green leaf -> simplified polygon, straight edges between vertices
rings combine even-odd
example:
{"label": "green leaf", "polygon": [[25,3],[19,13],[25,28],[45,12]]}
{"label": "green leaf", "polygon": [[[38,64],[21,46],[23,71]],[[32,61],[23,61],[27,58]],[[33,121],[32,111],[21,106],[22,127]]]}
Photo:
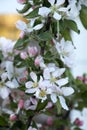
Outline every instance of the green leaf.
{"label": "green leaf", "polygon": [[39,111],[44,109],[46,106],[48,102],[46,99],[44,102],[40,102],[42,101],[40,99],[37,105],[36,111],[38,111],[39,113]]}
{"label": "green leaf", "polygon": [[43,41],[47,41],[52,39],[52,34],[50,32],[46,31],[47,32],[43,32],[37,36],[38,38],[39,39]]}
{"label": "green leaf", "polygon": [[27,38],[23,38],[25,39],[18,39],[14,47],[14,49],[20,49],[18,50],[24,49],[29,42],[29,39]]}
{"label": "green leaf", "polygon": [[34,9],[32,12],[31,12],[23,17],[27,18],[34,18],[38,16],[38,12],[39,8]]}
{"label": "green leaf", "polygon": [[87,7],[86,6],[82,6],[82,8],[80,12],[80,18],[82,23],[86,30],[87,28]]}
{"label": "green leaf", "polygon": [[67,26],[67,28],[68,28],[78,33],[80,33],[80,31],[78,29],[76,22],[72,20],[65,20],[65,22]]}
{"label": "green leaf", "polygon": [[17,13],[24,13],[28,11],[28,10],[31,6],[29,3],[27,4],[25,4],[24,8],[21,10],[15,9],[19,12]]}
{"label": "green leaf", "polygon": [[73,41],[72,40],[70,33],[70,30],[67,29],[62,32],[61,33],[65,40]]}
{"label": "green leaf", "polygon": [[4,117],[0,116],[0,126],[6,126],[8,123],[5,119]]}

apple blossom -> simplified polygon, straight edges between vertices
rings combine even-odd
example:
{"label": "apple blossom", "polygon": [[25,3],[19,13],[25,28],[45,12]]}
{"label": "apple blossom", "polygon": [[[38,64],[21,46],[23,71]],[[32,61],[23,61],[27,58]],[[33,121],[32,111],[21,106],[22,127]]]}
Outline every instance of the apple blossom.
{"label": "apple blossom", "polygon": [[43,23],[39,24],[35,26],[34,25],[35,19],[31,19],[27,25],[24,21],[20,20],[17,21],[16,26],[18,29],[26,33],[30,33],[34,30],[39,30],[43,27]]}
{"label": "apple blossom", "polygon": [[73,65],[74,58],[75,56],[75,52],[74,54],[75,50],[74,46],[73,46],[71,41],[65,41],[63,37],[60,42],[59,44],[59,42],[55,42],[55,46],[57,50],[57,51],[59,54],[61,59],[64,63],[66,65],[71,68]]}
{"label": "apple blossom", "polygon": [[56,20],[60,20],[65,12],[66,15],[67,11],[67,8],[61,6],[65,3],[65,0],[60,0],[62,1],[57,0],[55,4],[55,0],[48,0],[48,2],[52,5],[48,8],[49,7],[43,7],[39,8],[39,10],[38,14],[44,17],[45,17],[49,16],[47,15],[51,13],[52,14],[54,19]]}

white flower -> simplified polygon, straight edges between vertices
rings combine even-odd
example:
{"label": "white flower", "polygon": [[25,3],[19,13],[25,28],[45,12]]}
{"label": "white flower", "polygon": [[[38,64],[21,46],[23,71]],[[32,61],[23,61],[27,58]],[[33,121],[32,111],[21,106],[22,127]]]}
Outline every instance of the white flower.
{"label": "white flower", "polygon": [[[31,71],[30,76],[33,81],[30,81],[26,82],[25,87],[26,85],[27,90],[24,92],[29,93],[35,93],[38,89],[39,84],[38,83],[37,75],[33,72],[32,73]],[[40,80],[41,80],[41,79],[40,78]]]}
{"label": "white flower", "polygon": [[38,14],[44,17],[47,17],[50,12],[52,14],[54,19],[59,20],[61,19],[63,14],[67,12],[67,8],[61,6],[64,4],[65,0],[60,0],[62,1],[58,0],[57,0],[55,4],[55,0],[48,0],[51,5],[51,7],[50,8],[44,7],[39,8],[39,10]]}
{"label": "white flower", "polygon": [[3,99],[7,98],[9,96],[10,92],[9,88],[7,88],[4,84],[0,82],[0,97]]}
{"label": "white flower", "polygon": [[27,25],[24,21],[19,20],[17,21],[16,26],[18,29],[27,33],[29,33],[33,31],[34,30],[40,30],[43,26],[43,24],[42,23],[35,26],[34,25],[35,19],[31,19]]}
{"label": "white flower", "polygon": [[63,87],[61,88],[55,85],[52,87],[51,100],[54,102],[52,103],[56,103],[58,99],[56,98],[59,98],[60,103],[63,109],[64,108],[66,110],[68,110],[69,109],[64,98],[64,96],[68,96],[72,94],[73,94],[74,91],[72,87]]}
{"label": "white flower", "polygon": [[44,80],[45,81],[42,81],[40,82],[38,91],[36,91],[35,95],[39,100],[40,98],[42,102],[47,99],[47,95],[51,94],[51,90],[48,86],[48,82]]}
{"label": "white flower", "polygon": [[73,46],[71,41],[65,41],[63,37],[59,44],[57,41],[55,44],[55,46],[59,54],[61,59],[64,63],[66,65],[69,67],[72,67],[75,55],[74,56],[75,52],[74,54],[75,49],[74,46]]}
{"label": "white flower", "polygon": [[43,76],[45,80],[49,80],[50,81],[50,85],[51,83],[52,85],[56,83],[59,85],[58,82],[59,79],[58,78],[65,72],[65,68],[59,68],[54,65],[56,64],[48,64],[48,66],[44,69]]}
{"label": "white flower", "polygon": [[[74,123],[76,119],[79,119],[82,123],[82,125],[79,125],[78,123],[78,127],[83,130],[86,130],[87,128],[87,108],[84,107],[82,110],[82,111],[74,109],[71,111],[70,116],[70,120],[72,124]],[[72,130],[74,130],[74,127],[72,127]]]}
{"label": "white flower", "polygon": [[28,129],[29,130],[37,130],[37,129],[32,127],[31,125]]}
{"label": "white flower", "polygon": [[35,110],[37,106],[37,100],[34,98],[30,97],[30,99],[27,99],[24,103],[24,108],[27,110]]}
{"label": "white flower", "polygon": [[[69,0],[68,11],[69,9],[68,14],[68,18],[70,19],[74,19],[78,16],[79,16],[80,11],[81,7],[78,5],[77,7],[77,1],[75,0]],[[78,1],[78,3],[79,3],[79,2]]]}
{"label": "white flower", "polygon": [[9,54],[10,52],[12,55],[14,44],[15,46],[15,42],[12,41],[12,40],[4,38],[5,37],[1,37],[0,40],[0,49],[2,52],[4,57],[6,58]]}

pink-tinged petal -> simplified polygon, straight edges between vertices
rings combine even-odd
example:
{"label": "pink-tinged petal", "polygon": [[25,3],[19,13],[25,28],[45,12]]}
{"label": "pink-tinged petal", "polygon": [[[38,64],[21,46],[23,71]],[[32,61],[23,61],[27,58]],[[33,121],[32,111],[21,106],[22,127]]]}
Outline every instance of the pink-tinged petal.
{"label": "pink-tinged petal", "polygon": [[56,5],[59,6],[63,4],[64,4],[65,0],[57,0],[57,1]]}
{"label": "pink-tinged petal", "polygon": [[61,79],[56,81],[56,83],[60,86],[66,85],[68,82],[68,78],[63,78]]}
{"label": "pink-tinged petal", "polygon": [[50,79],[50,74],[49,69],[45,69],[43,73],[44,80],[45,79]]}
{"label": "pink-tinged petal", "polygon": [[3,86],[4,87],[0,88],[0,97],[4,99],[8,97],[10,92],[11,91],[7,88]]}
{"label": "pink-tinged petal", "polygon": [[61,19],[61,15],[56,12],[54,12],[53,18],[57,20],[60,20]]}
{"label": "pink-tinged petal", "polygon": [[64,96],[68,96],[74,93],[74,89],[71,87],[63,87],[61,88],[64,95]]}
{"label": "pink-tinged petal", "polygon": [[65,110],[69,110],[68,106],[66,104],[65,100],[62,96],[58,96],[60,101],[60,103],[63,109],[64,108]]}
{"label": "pink-tinged petal", "polygon": [[37,76],[33,71],[32,73],[31,71],[30,76],[34,82],[37,82]]}
{"label": "pink-tinged petal", "polygon": [[55,1],[56,0],[48,0],[51,5],[54,5]]}
{"label": "pink-tinged petal", "polygon": [[32,29],[36,30],[40,30],[43,26],[43,24],[39,24],[37,25]]}
{"label": "pink-tinged petal", "polygon": [[57,102],[57,98],[56,94],[52,94],[51,97],[52,102],[55,103]]}
{"label": "pink-tinged petal", "polygon": [[30,81],[25,84],[26,88],[31,88],[33,86],[33,82],[31,81]]}
{"label": "pink-tinged petal", "polygon": [[44,17],[47,17],[50,12],[51,12],[50,8],[45,7],[41,7],[40,9],[39,7],[39,13],[38,14]]}

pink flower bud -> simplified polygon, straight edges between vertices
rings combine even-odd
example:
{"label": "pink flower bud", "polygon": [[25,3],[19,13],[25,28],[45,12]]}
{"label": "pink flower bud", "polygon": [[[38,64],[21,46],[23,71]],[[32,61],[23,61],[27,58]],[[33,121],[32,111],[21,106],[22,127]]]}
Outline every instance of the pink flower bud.
{"label": "pink flower bud", "polygon": [[35,66],[39,66],[40,64],[40,58],[38,57],[36,57],[34,62]]}
{"label": "pink flower bud", "polygon": [[18,3],[23,4],[27,1],[25,0],[17,0]]}
{"label": "pink flower bud", "polygon": [[21,59],[26,59],[28,56],[26,52],[21,52],[20,55]]}
{"label": "pink flower bud", "polygon": [[47,122],[46,122],[48,126],[52,126],[53,124],[53,118],[52,117],[48,117]]}
{"label": "pink flower bud", "polygon": [[32,57],[36,56],[38,54],[38,50],[37,47],[33,46],[29,46],[28,49],[29,56]]}
{"label": "pink flower bud", "polygon": [[22,109],[24,106],[24,100],[22,99],[21,98],[18,104],[18,108]]}
{"label": "pink flower bud", "polygon": [[21,31],[20,36],[19,34],[19,38],[23,39],[25,35],[24,31]]}
{"label": "pink flower bud", "polygon": [[17,117],[15,114],[11,114],[10,116],[10,120],[13,121],[14,121],[18,118]]}

